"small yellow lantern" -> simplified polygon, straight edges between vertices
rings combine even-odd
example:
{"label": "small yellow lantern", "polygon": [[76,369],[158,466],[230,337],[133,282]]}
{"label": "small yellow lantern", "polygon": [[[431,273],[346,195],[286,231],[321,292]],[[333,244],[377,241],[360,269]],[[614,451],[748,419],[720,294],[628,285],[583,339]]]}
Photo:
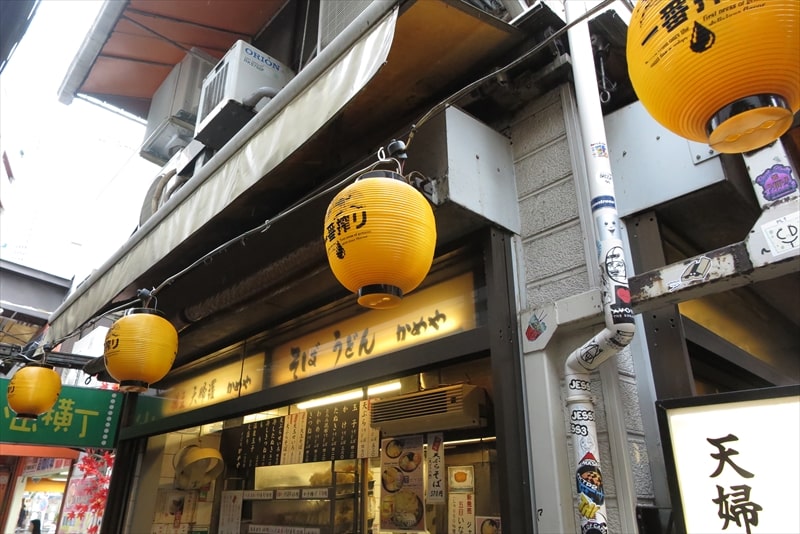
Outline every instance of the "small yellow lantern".
{"label": "small yellow lantern", "polygon": [[627,38],[627,61],[631,82],[643,106],[657,122],[676,134],[688,139],[708,144],[717,151],[725,153],[745,152],[766,146],[787,131],[800,107],[800,4],[797,0],[676,2],[665,0],[639,1],[633,11]]}
{"label": "small yellow lantern", "polygon": [[104,359],[106,368],[110,375],[120,383],[120,390],[124,392],[143,392],[153,383],[163,378],[171,368],[177,353],[178,341],[177,331],[170,322],[165,319],[160,311],[150,308],[135,308],[127,311],[125,315],[115,322],[106,334],[104,348]]}
{"label": "small yellow lantern", "polygon": [[9,406],[16,414],[17,418],[37,419],[39,415],[47,412],[53,408],[61,392],[61,383],[59,374],[50,365],[42,364],[28,364],[16,372],[9,382],[7,392],[7,398]]}
{"label": "small yellow lantern", "polygon": [[432,263],[436,241],[436,227],[432,209],[426,198],[416,189],[408,184],[400,174],[390,171],[378,170],[365,173],[358,180],[341,191],[331,202],[326,212],[323,238],[329,263],[334,275],[344,287],[358,295],[358,303],[366,307],[380,309],[393,307],[399,304],[403,296],[416,288],[425,278]]}

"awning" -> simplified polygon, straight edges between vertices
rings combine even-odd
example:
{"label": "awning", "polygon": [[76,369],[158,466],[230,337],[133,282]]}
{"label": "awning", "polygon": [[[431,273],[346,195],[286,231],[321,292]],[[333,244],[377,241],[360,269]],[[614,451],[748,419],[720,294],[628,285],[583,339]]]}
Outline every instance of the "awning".
{"label": "awning", "polygon": [[[269,219],[361,157],[370,156],[391,135],[445,96],[493,66],[492,61],[524,37],[518,30],[459,1],[422,0],[402,3],[374,2],[279,93],[275,98],[143,225],[119,251],[81,285],[51,317],[46,341],[60,340],[97,315],[134,296],[137,288],[152,288],[219,245]],[[159,307],[181,332],[179,362],[224,339],[232,339],[288,314],[287,307],[301,301],[309,283],[290,296],[281,286],[265,296],[265,290],[307,267],[318,295],[322,288],[343,292],[330,274],[320,242],[324,206],[315,206],[314,218],[300,217],[250,239],[247,245],[225,253],[180,280],[161,293]],[[236,311],[215,323],[219,315],[201,309],[209,300]],[[245,307],[259,291],[260,306]]]}
{"label": "awning", "polygon": [[283,7],[284,2],[256,0],[229,0],[225,2],[202,0],[165,1],[161,0],[112,0],[105,2],[91,30],[71,65],[59,91],[59,100],[68,105],[76,94],[85,95],[113,105],[141,118],[147,118],[152,96],[173,68],[191,48],[197,48],[216,58],[221,58],[237,38],[250,42]]}
{"label": "awning", "polygon": [[[292,153],[335,115],[372,78],[388,56],[397,17],[396,8],[354,44],[347,53],[339,58],[320,76],[308,83],[310,68],[293,79],[236,137],[248,143],[233,141],[198,173],[180,193],[150,219],[131,238],[99,271],[86,280],[82,286],[51,316],[51,328],[47,331],[46,342],[58,339],[73,331],[111,300],[131,282],[171,251]],[[228,157],[234,145],[241,145]]]}

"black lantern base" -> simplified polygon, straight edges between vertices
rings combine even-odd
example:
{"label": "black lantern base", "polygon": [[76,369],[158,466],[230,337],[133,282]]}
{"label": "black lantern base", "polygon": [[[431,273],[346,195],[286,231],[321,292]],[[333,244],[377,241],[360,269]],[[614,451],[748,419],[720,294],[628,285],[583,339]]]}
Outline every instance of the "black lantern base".
{"label": "black lantern base", "polygon": [[38,414],[20,413],[16,413],[16,417],[19,418],[24,419],[28,419],[37,420],[38,418]]}
{"label": "black lantern base", "polygon": [[363,306],[374,309],[386,309],[395,307],[399,305],[403,296],[402,290],[396,286],[380,284],[366,285],[358,290],[358,303]]}
{"label": "black lantern base", "polygon": [[122,380],[120,384],[119,390],[126,393],[140,393],[144,392],[148,389],[149,385],[147,382],[135,380]]}

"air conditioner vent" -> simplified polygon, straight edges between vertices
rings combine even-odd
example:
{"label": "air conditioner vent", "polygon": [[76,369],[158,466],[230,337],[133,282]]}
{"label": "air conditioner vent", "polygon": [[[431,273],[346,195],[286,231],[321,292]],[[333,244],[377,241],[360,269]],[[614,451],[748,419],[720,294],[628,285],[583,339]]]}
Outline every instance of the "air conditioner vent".
{"label": "air conditioner vent", "polygon": [[484,390],[476,386],[462,384],[373,401],[371,423],[373,427],[379,427],[385,435],[398,435],[438,430],[481,427],[486,425],[485,410],[486,398]]}

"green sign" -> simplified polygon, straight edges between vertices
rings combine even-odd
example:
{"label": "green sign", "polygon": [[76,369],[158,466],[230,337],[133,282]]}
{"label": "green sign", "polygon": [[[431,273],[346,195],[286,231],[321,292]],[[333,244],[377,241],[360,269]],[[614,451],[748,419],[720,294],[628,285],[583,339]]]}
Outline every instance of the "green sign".
{"label": "green sign", "polygon": [[63,386],[58,400],[52,409],[35,420],[18,418],[8,404],[7,397],[8,379],[0,379],[0,441],[10,443],[45,445],[55,445],[69,447],[96,448],[110,449],[114,447],[123,398],[123,394],[117,391]]}

